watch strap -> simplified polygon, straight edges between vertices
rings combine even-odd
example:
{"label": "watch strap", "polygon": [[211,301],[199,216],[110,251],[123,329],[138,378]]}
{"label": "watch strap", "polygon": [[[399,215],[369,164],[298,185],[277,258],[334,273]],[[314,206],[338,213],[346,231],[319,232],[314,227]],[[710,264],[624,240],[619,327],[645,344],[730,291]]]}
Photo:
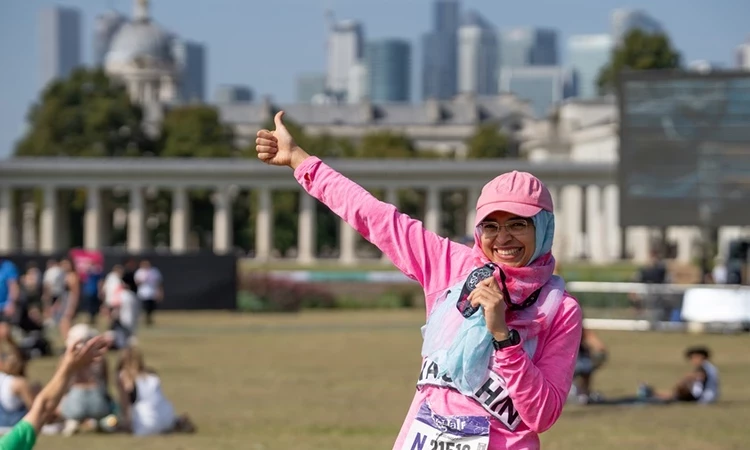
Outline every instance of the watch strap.
{"label": "watch strap", "polygon": [[499,350],[516,345],[520,343],[520,336],[516,330],[510,330],[507,338],[501,341],[498,341],[493,338],[492,342],[495,350]]}

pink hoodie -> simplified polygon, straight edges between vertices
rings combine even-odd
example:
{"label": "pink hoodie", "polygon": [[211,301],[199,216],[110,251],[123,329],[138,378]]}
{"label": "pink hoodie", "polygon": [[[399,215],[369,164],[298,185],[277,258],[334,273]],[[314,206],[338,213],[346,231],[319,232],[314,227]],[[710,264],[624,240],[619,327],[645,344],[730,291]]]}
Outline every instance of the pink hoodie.
{"label": "pink hoodie", "polygon": [[[316,157],[309,157],[295,169],[295,177],[308,193],[323,203],[387,255],[400,271],[420,283],[424,290],[428,318],[436,301],[448,288],[465,279],[476,266],[476,259],[471,248],[451,241],[425,229],[421,222],[399,212],[395,206],[379,201],[363,188],[334,170]],[[538,434],[550,428],[560,416],[571,386],[577,353],[581,337],[582,313],[577,301],[566,292],[563,300],[550,326],[540,333],[533,358],[528,357],[521,344],[495,351],[491,369],[506,381],[506,389],[522,422],[514,431],[510,431],[495,418],[490,421],[490,450],[538,449],[540,445]],[[401,450],[408,431],[422,404],[427,400],[435,413],[446,416],[453,415],[487,416],[487,412],[475,401],[450,388],[425,386],[417,390],[393,449]]]}

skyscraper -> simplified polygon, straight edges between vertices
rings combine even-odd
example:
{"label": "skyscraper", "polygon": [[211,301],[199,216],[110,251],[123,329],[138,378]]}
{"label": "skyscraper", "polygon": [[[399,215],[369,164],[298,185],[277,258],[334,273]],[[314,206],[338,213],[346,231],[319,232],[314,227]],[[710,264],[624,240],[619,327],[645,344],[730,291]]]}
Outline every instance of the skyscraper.
{"label": "skyscraper", "polygon": [[93,41],[93,61],[95,66],[99,67],[104,65],[106,55],[110,47],[112,39],[122,24],[127,23],[127,18],[121,14],[115,11],[109,11],[96,17]]}
{"label": "skyscraper", "polygon": [[252,101],[253,97],[252,90],[247,86],[235,85],[221,85],[216,90],[214,95],[216,103],[221,104],[248,103]]}
{"label": "skyscraper", "polygon": [[457,0],[435,0],[433,7],[434,21],[432,30],[423,36],[422,90],[424,99],[449,99],[455,96],[457,92],[458,31],[460,15],[459,4]]}
{"label": "skyscraper", "polygon": [[41,58],[41,86],[45,86],[51,81],[58,78],[65,78],[77,67],[81,65],[81,22],[80,13],[77,9],[62,7],[50,7],[42,10],[40,14],[39,21],[41,36],[41,47],[40,52]]}
{"label": "skyscraper", "polygon": [[206,52],[204,44],[189,41],[175,40],[175,53],[180,75],[180,96],[183,101],[190,102],[205,102]]}
{"label": "skyscraper", "polygon": [[500,66],[504,68],[532,66],[552,66],[557,65],[559,60],[558,54],[557,31],[549,29],[523,28],[510,29],[500,32]]}
{"label": "skyscraper", "polygon": [[579,35],[571,36],[568,41],[568,63],[576,79],[578,97],[586,99],[598,96],[598,89],[597,82],[600,71],[609,61],[611,54],[613,43],[612,38],[606,34],[598,34],[596,35]]}
{"label": "skyscraper", "polygon": [[637,29],[650,34],[664,32],[662,24],[642,10],[621,8],[613,11],[611,17],[612,37],[615,45],[618,45],[631,30]]}
{"label": "skyscraper", "polygon": [[575,95],[575,84],[570,71],[557,66],[529,66],[525,67],[503,68],[500,74],[500,92],[511,92],[521,99],[529,102],[538,118],[546,117],[554,105],[564,99]]}
{"label": "skyscraper", "polygon": [[369,96],[368,68],[364,60],[361,61],[356,63],[350,68],[347,92],[347,102],[352,104],[360,102]]}
{"label": "skyscraper", "polygon": [[477,11],[470,11],[464,17],[459,32],[458,73],[458,88],[460,93],[471,93],[479,95],[495,95],[498,91],[498,61],[499,51],[497,39],[497,31]]}
{"label": "skyscraper", "polygon": [[364,34],[362,25],[355,21],[343,21],[330,26],[328,41],[328,65],[326,87],[332,93],[337,96],[345,96],[349,85],[349,77],[352,67],[363,59],[364,41]]}
{"label": "skyscraper", "polygon": [[741,69],[750,70],[750,37],[748,40],[737,48],[737,68]]}
{"label": "skyscraper", "polygon": [[372,102],[408,102],[411,98],[411,47],[408,41],[397,39],[386,39],[368,43],[366,55],[369,83],[369,96]]}

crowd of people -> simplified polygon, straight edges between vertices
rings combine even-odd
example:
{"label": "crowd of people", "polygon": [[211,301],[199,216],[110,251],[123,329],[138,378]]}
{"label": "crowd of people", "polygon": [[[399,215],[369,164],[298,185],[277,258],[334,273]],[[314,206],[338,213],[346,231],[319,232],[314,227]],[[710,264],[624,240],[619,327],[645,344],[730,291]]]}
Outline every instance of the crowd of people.
{"label": "crowd of people", "polygon": [[[29,262],[21,274],[10,260],[0,260],[0,388],[0,431],[14,433],[18,426],[39,432],[69,436],[84,430],[108,432],[127,432],[137,435],[149,435],[173,432],[193,432],[195,427],[187,416],[178,416],[162,391],[160,378],[154,370],[145,365],[144,356],[136,339],[139,322],[142,316],[146,325],[152,327],[154,310],[164,296],[161,272],[147,260],[128,259],[121,265],[115,265],[105,275],[102,264],[89,262],[76,267],[70,258],[50,259],[43,272],[34,262]],[[58,333],[63,347],[63,361],[72,358],[71,352],[89,342],[101,342],[104,349],[117,353],[116,364],[113,369],[106,358],[95,358],[67,373],[65,389],[53,411],[47,411],[43,425],[29,427],[23,422],[33,409],[36,400],[43,391],[42,386],[28,378],[27,367],[36,356],[53,356],[53,333]],[[105,324],[103,332],[96,329],[101,318]]]}

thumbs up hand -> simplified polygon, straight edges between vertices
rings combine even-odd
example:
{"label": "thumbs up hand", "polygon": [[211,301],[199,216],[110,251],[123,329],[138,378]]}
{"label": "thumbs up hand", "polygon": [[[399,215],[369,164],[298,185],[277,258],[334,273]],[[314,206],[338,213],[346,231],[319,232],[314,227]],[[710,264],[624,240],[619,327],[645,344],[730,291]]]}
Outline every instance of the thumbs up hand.
{"label": "thumbs up hand", "polygon": [[265,130],[258,131],[256,141],[256,151],[260,160],[270,165],[283,166],[288,166],[294,169],[309,155],[297,145],[283,122],[284,111],[279,111],[274,118],[275,126],[275,131]]}

